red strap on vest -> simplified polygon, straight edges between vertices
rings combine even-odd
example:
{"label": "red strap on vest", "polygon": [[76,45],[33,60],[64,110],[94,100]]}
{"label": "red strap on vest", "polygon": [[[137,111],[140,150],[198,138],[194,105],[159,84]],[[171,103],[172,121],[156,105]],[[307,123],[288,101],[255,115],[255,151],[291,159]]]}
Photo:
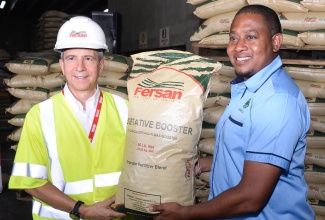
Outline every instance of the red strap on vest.
{"label": "red strap on vest", "polygon": [[[99,118],[101,110],[103,99],[103,95],[101,91],[100,93],[100,97],[99,97],[97,105],[95,114],[93,120],[93,122],[91,128],[89,132],[89,133],[88,137],[90,141],[91,143],[94,137],[94,135],[96,131]],[[64,96],[64,92],[62,89],[62,93]]]}

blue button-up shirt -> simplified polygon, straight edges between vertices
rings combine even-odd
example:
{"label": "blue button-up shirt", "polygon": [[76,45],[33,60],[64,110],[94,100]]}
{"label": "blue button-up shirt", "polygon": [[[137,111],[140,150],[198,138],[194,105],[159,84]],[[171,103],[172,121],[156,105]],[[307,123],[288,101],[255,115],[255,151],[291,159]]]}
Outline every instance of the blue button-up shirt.
{"label": "blue button-up shirt", "polygon": [[274,219],[288,220],[297,219],[314,219],[314,212],[306,200],[308,188],[304,178],[304,160],[306,149],[306,136],[310,123],[310,113],[304,96],[299,88],[283,69],[281,60],[279,56],[267,66],[246,81],[239,77],[231,82],[231,101],[225,110],[216,127],[216,143],[210,179],[210,187],[211,191],[209,200],[226,190],[237,185],[241,179],[243,174],[244,160],[272,164],[283,169],[281,175],[272,195],[266,206],[260,213],[235,219],[263,219],[267,220]]}

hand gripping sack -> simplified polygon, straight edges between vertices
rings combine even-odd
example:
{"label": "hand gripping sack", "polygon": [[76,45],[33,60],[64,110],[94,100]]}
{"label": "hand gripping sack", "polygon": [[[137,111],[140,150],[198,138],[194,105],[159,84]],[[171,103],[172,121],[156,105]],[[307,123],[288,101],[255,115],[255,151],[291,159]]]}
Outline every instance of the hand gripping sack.
{"label": "hand gripping sack", "polygon": [[198,150],[197,145],[199,140],[202,127],[204,101],[208,92],[211,75],[221,68],[221,64],[212,60],[195,55],[191,53],[174,50],[164,50],[139,53],[132,56],[134,61],[132,70],[127,82],[129,101],[129,112],[127,130],[126,146],[122,171],[116,196],[116,210],[128,214],[149,216],[155,214],[148,210],[149,205],[170,202],[177,202],[182,205],[190,205],[194,203],[195,195],[194,176],[194,167],[198,157]]}

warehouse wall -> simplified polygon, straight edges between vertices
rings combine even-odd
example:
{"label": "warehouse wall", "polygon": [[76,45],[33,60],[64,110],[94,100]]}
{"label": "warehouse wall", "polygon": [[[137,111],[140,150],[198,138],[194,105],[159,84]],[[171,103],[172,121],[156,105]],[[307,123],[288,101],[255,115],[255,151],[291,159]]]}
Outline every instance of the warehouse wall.
{"label": "warehouse wall", "polygon": [[30,19],[22,18],[18,17],[2,16],[0,18],[0,26],[1,30],[0,37],[0,49],[5,49],[13,57],[17,52],[22,51],[30,51],[32,47],[31,45],[33,41],[33,37],[35,34],[35,29],[36,29],[35,25],[36,23]]}
{"label": "warehouse wall", "polygon": [[[108,0],[108,7],[111,12],[118,12],[122,17],[121,52],[144,50],[161,48],[160,35],[160,29],[169,29],[169,47],[184,45],[188,45],[190,36],[196,31],[199,26],[200,20],[193,13],[196,7],[186,3],[186,0]],[[141,33],[145,33],[146,46],[140,39]]]}

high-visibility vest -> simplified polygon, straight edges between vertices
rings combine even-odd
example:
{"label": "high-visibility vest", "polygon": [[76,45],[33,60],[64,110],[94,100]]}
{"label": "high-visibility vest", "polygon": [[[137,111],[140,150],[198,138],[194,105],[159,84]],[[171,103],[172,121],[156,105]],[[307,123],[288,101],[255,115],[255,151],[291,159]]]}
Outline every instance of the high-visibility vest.
{"label": "high-visibility vest", "polygon": [[[9,187],[22,189],[35,188],[44,185],[48,180],[59,189],[76,201],[80,200],[89,205],[109,198],[116,193],[119,177],[121,173],[122,161],[124,152],[125,136],[128,108],[126,100],[111,94],[103,92],[103,103],[93,145],[93,147],[86,133],[66,101],[62,93],[60,93],[32,108],[27,115],[17,150],[11,178],[10,179]],[[33,205],[33,215],[34,219],[70,219],[69,214],[65,212],[58,210],[34,198]]]}

